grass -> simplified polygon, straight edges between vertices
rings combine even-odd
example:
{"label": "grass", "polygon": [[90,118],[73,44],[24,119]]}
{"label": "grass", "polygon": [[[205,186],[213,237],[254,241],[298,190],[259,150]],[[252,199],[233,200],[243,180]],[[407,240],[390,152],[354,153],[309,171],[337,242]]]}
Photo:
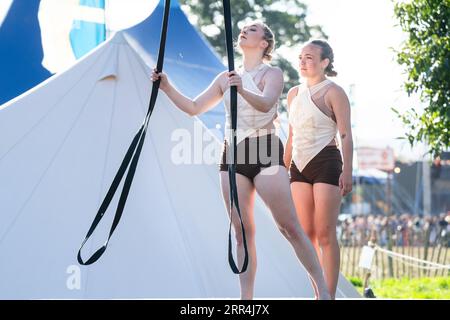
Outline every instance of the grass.
{"label": "grass", "polygon": [[[430,278],[418,278],[410,279],[406,278],[396,279],[396,278],[380,280],[374,280],[370,281],[370,286],[377,298],[398,299],[450,299],[450,277],[434,277]],[[363,292],[363,283],[360,278],[352,277],[348,279],[362,295]]]}

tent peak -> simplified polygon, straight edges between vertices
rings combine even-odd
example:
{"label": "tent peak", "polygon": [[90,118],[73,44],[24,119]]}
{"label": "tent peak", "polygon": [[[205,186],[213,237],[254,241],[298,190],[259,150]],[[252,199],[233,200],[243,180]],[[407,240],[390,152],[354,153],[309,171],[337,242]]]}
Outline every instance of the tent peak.
{"label": "tent peak", "polygon": [[118,44],[123,44],[127,43],[127,41],[124,36],[123,31],[119,31],[115,33],[110,40],[112,44],[113,43]]}

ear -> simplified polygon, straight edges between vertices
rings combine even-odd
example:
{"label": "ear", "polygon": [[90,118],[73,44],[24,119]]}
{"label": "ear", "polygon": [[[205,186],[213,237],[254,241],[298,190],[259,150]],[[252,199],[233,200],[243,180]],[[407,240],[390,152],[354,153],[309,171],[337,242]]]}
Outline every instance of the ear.
{"label": "ear", "polygon": [[325,70],[330,63],[330,62],[329,58],[326,58],[322,60],[321,63],[322,68]]}
{"label": "ear", "polygon": [[266,40],[262,40],[260,43],[260,46],[264,49],[266,49],[269,45],[269,44]]}

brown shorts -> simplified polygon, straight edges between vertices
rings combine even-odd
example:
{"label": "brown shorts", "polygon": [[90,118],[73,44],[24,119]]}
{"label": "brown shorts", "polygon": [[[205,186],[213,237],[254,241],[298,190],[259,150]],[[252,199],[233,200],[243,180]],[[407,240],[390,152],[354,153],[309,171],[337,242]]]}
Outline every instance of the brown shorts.
{"label": "brown shorts", "polygon": [[[274,134],[270,134],[257,137],[248,137],[242,141],[237,146],[237,153],[236,172],[245,176],[252,180],[260,173],[262,169],[278,165],[285,166],[283,159],[284,149],[283,144],[278,136]],[[228,152],[228,143],[224,141],[222,157],[220,165],[220,171],[228,171],[228,163],[232,162],[227,158],[231,156]]]}
{"label": "brown shorts", "polygon": [[324,183],[339,186],[339,178],[342,171],[342,166],[343,164],[341,154],[339,150],[336,146],[327,146],[319,152],[305,167],[301,173],[292,160],[289,170],[291,183],[296,182],[303,182],[311,184],[320,183]]}

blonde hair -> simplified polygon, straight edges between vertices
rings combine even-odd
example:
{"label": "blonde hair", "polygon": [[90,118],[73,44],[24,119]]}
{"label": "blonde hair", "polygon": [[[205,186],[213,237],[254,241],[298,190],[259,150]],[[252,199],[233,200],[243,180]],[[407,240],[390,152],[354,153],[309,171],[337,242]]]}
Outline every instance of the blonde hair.
{"label": "blonde hair", "polygon": [[262,28],[264,32],[264,40],[267,41],[268,45],[264,51],[263,54],[263,59],[269,61],[271,61],[273,57],[272,52],[274,51],[275,45],[275,36],[272,30],[266,24],[262,22],[258,22],[258,23]]}
{"label": "blonde hair", "polygon": [[262,28],[264,34],[263,38],[268,44],[263,53],[263,60],[270,61],[271,61],[273,57],[272,55],[275,45],[275,36],[273,32],[268,26],[268,25],[263,22],[259,20],[255,20],[257,21],[252,21],[246,24],[248,25],[252,24],[257,25]]}

